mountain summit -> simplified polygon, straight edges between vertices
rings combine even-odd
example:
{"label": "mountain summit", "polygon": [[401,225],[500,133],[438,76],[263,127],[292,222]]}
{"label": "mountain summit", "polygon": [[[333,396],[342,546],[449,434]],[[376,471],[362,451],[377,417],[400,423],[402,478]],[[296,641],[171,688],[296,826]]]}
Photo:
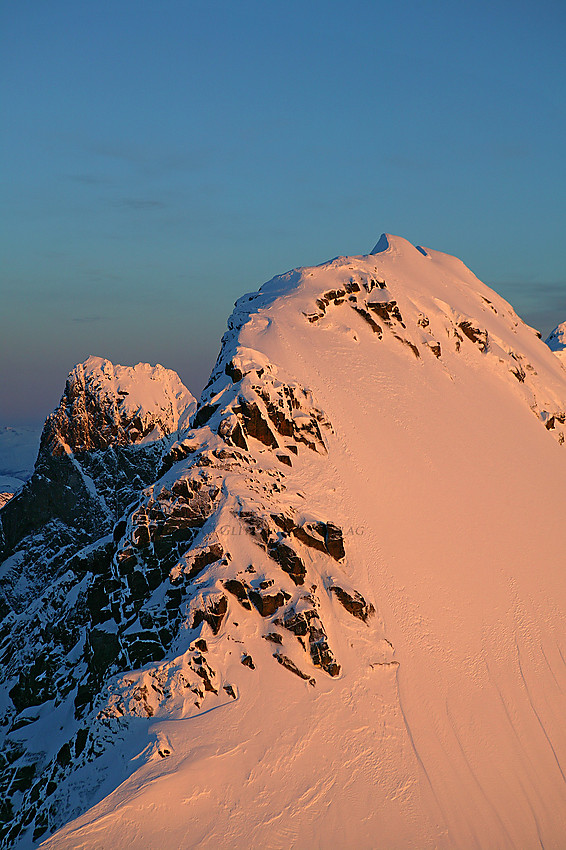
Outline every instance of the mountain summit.
{"label": "mountain summit", "polygon": [[50,446],[52,454],[59,455],[66,451],[84,451],[103,450],[110,446],[132,445],[161,438],[187,426],[189,418],[196,406],[196,401],[180,380],[176,373],[158,364],[154,367],[144,362],[131,367],[115,365],[106,359],[91,356],[83,363],[76,366],[69,375],[59,407],[46,421],[42,442]]}
{"label": "mountain summit", "polygon": [[[566,575],[559,553],[566,551],[566,530],[558,497],[566,470],[566,374],[559,360],[511,308],[457,259],[387,234],[366,257],[344,257],[276,277],[236,303],[218,359],[186,431],[164,449],[154,472],[111,511],[112,527],[56,542],[59,525],[27,531],[2,566],[4,693],[3,835],[6,846],[29,847],[43,838],[45,848],[203,847],[516,848],[559,847],[566,831],[565,630]],[[97,444],[100,426],[83,428],[84,412],[66,392],[60,439],[42,444],[70,447],[54,454],[52,463],[77,460],[90,471],[119,449]],[[20,494],[0,512],[0,520],[14,516]]]}
{"label": "mountain summit", "polygon": [[553,330],[547,339],[546,343],[554,353],[558,357],[564,362],[566,363],[566,322],[562,322]]}
{"label": "mountain summit", "polygon": [[197,403],[174,371],[143,363],[131,367],[115,365],[103,358],[90,357],[70,372],[59,406],[46,420],[33,473],[15,498],[3,509],[0,525],[0,558],[10,565],[0,580],[3,593],[16,608],[27,603],[29,593],[35,594],[34,583],[43,589],[47,580],[66,568],[70,553],[112,531],[113,526],[144,485],[154,480],[163,455],[185,429]]}

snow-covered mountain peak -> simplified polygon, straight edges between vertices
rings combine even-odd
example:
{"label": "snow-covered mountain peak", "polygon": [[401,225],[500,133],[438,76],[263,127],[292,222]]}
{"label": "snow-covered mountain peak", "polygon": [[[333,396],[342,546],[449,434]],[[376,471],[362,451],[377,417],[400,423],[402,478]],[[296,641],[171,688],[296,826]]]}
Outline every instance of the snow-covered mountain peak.
{"label": "snow-covered mountain peak", "polygon": [[[564,568],[555,554],[566,550],[562,510],[556,499],[566,472],[564,438],[566,383],[561,365],[533,330],[456,258],[387,235],[371,253],[289,271],[237,301],[208,385],[181,440],[50,457],[29,488],[2,509],[8,554],[0,575],[4,600],[4,770],[0,790],[7,801],[0,835],[24,849],[76,816],[45,847],[184,846],[188,840],[214,846],[441,847],[557,847],[564,833],[565,675]],[[39,505],[74,501],[80,493],[80,521],[91,511],[92,523],[78,540],[73,516],[14,542],[13,520]],[[97,405],[109,383],[111,422],[120,421],[116,368],[98,360],[82,364],[73,382],[81,399],[92,382]],[[63,405],[70,434],[86,413],[70,390]],[[132,475],[153,445],[155,454],[135,488]],[[117,500],[117,469],[127,481]]]}
{"label": "snow-covered mountain peak", "polygon": [[546,339],[546,343],[556,356],[566,365],[566,322],[562,322],[556,327]]}
{"label": "snow-covered mountain peak", "polygon": [[422,256],[427,256],[427,250],[419,246],[415,246],[403,237],[393,235],[386,233],[382,233],[378,241],[370,253],[370,257],[380,254],[390,253],[398,256],[407,254],[412,255],[415,251],[419,252]]}
{"label": "snow-covered mountain peak", "polygon": [[370,253],[372,255],[373,255],[387,251],[390,247],[390,244],[388,234],[382,233],[378,241]]}
{"label": "snow-covered mountain peak", "polygon": [[177,373],[158,364],[139,363],[134,366],[113,365],[108,359],[92,356],[70,371],[59,407],[46,421],[41,446],[47,446],[55,455],[67,451],[77,452],[107,448],[111,445],[141,444],[145,441],[158,439],[185,427],[196,406],[196,400],[182,383]]}
{"label": "snow-covered mountain peak", "polygon": [[458,258],[435,250],[418,248],[402,238],[384,234],[370,255],[339,257],[318,266],[299,268],[273,278],[258,290],[239,299],[229,320],[219,358],[200,404],[211,404],[226,383],[231,358],[244,355],[261,362],[269,361],[274,369],[288,357],[287,350],[301,338],[307,347],[314,344],[328,363],[333,361],[337,349],[346,360],[358,361],[361,346],[373,368],[396,369],[393,363],[412,361],[410,368],[420,370],[424,381],[436,381],[439,372],[454,379],[464,366],[463,378],[470,365],[509,383],[560,442],[565,438],[560,424],[564,406],[561,369],[537,333],[526,325],[507,302],[478,279]]}
{"label": "snow-covered mountain peak", "polygon": [[[45,421],[33,474],[14,498],[4,504],[0,525],[0,558],[28,564],[28,569],[4,576],[2,590],[15,608],[24,605],[37,586],[58,575],[68,558],[68,551],[75,551],[110,532],[115,522],[144,485],[154,481],[163,455],[187,427],[197,403],[174,371],[144,363],[132,367],[116,365],[101,357],[90,357],[70,371],[59,406]],[[30,546],[36,555],[30,557]]]}

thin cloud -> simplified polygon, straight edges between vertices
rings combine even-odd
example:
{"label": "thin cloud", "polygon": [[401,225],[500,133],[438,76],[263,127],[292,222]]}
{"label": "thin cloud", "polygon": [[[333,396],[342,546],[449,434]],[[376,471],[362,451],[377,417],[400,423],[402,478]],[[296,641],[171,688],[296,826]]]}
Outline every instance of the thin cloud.
{"label": "thin cloud", "polygon": [[123,197],[115,200],[111,203],[114,207],[125,208],[135,210],[147,210],[160,209],[166,206],[163,202],[155,199],[148,199]]}
{"label": "thin cloud", "polygon": [[73,174],[65,175],[65,179],[75,183],[94,186],[103,185],[108,185],[111,181],[107,178],[102,176],[85,173],[81,174]]}
{"label": "thin cloud", "polygon": [[95,156],[103,160],[110,160],[119,161],[126,164],[140,173],[152,176],[159,176],[179,172],[199,172],[213,161],[215,150],[214,146],[210,144],[194,147],[189,150],[173,150],[153,149],[132,143],[116,141],[107,143],[99,141],[95,142],[91,140],[80,143],[82,147],[87,154]]}

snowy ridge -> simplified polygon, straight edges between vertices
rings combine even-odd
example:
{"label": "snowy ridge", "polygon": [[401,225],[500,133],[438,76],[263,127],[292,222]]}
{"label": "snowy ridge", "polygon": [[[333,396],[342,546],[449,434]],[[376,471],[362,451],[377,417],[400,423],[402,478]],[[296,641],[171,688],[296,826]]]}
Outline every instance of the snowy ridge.
{"label": "snowy ridge", "polygon": [[60,454],[64,451],[81,451],[103,449],[110,445],[121,446],[161,438],[187,426],[188,421],[196,406],[196,400],[184,386],[176,373],[161,366],[141,363],[131,367],[114,365],[108,360],[92,356],[72,370],[67,380],[66,388],[59,407],[46,421],[42,442],[49,445],[53,454]]}
{"label": "snowy ridge", "polygon": [[[233,654],[246,669],[256,670],[254,657],[270,657],[272,666],[316,686],[311,666],[334,678],[341,670],[330,646],[325,622],[336,619],[336,606],[365,625],[375,609],[357,592],[339,566],[345,557],[342,529],[303,506],[304,494],[286,492],[285,473],[301,448],[326,456],[325,433],[332,429],[308,392],[295,384],[277,380],[268,364],[252,370],[249,351],[247,357],[236,356],[224,365],[223,404],[201,404],[194,419],[197,426],[163,458],[163,476],[145,491],[136,510],[114,527],[113,537],[79,553],[67,565],[79,577],[92,570],[93,578],[83,589],[89,614],[85,637],[74,631],[78,663],[60,668],[58,688],[52,694],[59,712],[67,713],[74,702],[75,722],[66,728],[75,734],[43,763],[38,795],[52,782],[49,806],[54,813],[47,821],[44,806],[35,806],[35,833],[76,812],[68,809],[68,790],[85,786],[81,768],[93,759],[110,730],[120,739],[129,728],[122,718],[152,717],[164,710],[185,718],[198,714],[203,703],[209,708],[238,698],[239,686],[225,668],[226,658]],[[85,618],[77,607],[77,586],[67,573],[57,585],[57,601],[63,607],[65,624]],[[68,772],[60,757],[61,751],[78,753],[73,767],[77,778],[70,776],[61,796],[57,786]],[[25,705],[28,673],[22,675],[9,694],[18,709]],[[38,600],[37,612],[53,606],[53,588]],[[380,652],[387,659],[392,649],[384,640]],[[102,757],[94,775],[109,768]],[[24,802],[22,816],[30,817],[29,803]],[[46,692],[33,695],[46,703]],[[71,699],[60,698],[71,691]]]}
{"label": "snowy ridge", "polygon": [[386,235],[369,256],[344,258],[279,276],[237,302],[215,367],[186,434],[163,455],[156,475],[103,538],[68,554],[65,566],[27,609],[7,612],[6,759],[5,797],[13,807],[5,841],[25,848],[71,820],[45,847],[314,846],[429,848],[558,847],[565,832],[565,573],[555,553],[566,551],[566,533],[556,498],[565,472],[564,430],[566,387],[563,368],[539,336],[457,259]]}

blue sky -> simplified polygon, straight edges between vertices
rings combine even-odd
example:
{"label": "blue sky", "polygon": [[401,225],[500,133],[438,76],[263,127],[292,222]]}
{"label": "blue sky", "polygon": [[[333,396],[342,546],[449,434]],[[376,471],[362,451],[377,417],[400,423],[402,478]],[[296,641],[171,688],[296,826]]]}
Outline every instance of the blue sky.
{"label": "blue sky", "polygon": [[81,2],[22,0],[0,5],[0,74],[3,106],[1,139],[0,422],[40,421],[58,401],[68,369],[92,353],[126,364],[143,360],[175,368],[195,394],[207,382],[234,299],[288,268],[369,251],[383,230],[456,255],[511,302],[520,314],[545,333],[566,317],[565,229],[566,7],[563,0],[467,2],[294,2],[151,0]]}

